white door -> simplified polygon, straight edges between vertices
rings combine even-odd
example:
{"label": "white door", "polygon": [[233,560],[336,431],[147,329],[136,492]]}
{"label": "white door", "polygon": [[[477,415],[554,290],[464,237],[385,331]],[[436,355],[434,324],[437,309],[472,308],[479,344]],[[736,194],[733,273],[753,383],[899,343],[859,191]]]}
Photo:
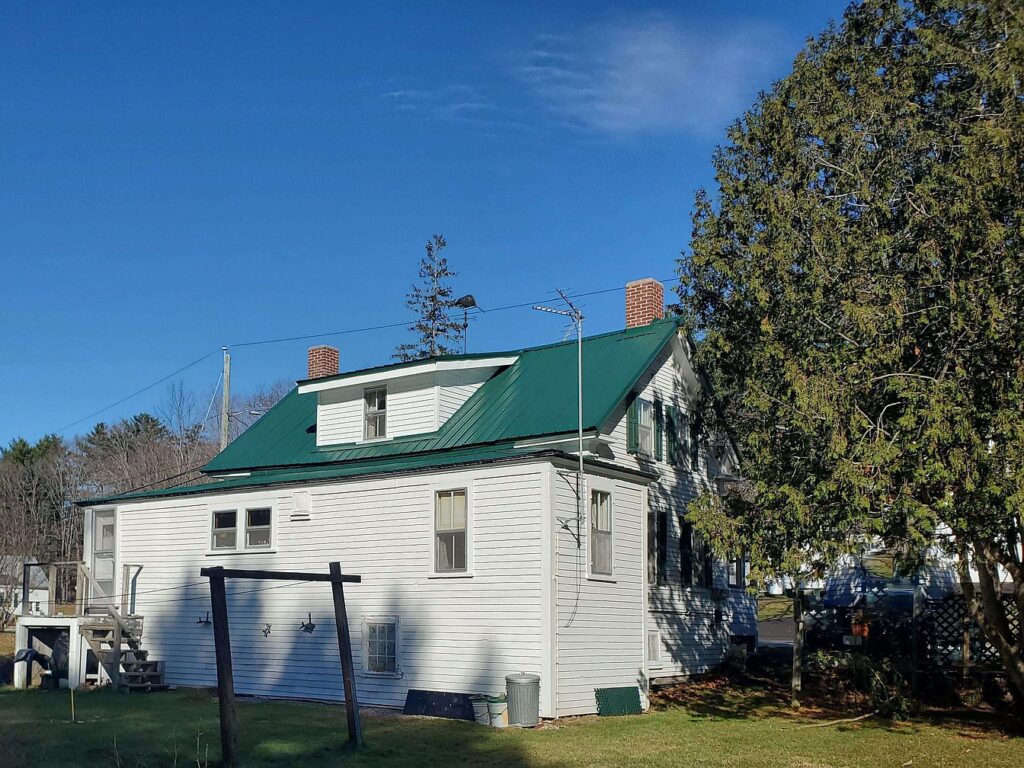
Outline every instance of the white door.
{"label": "white door", "polygon": [[115,514],[113,510],[93,512],[92,558],[91,569],[96,585],[103,594],[94,593],[90,595],[91,602],[103,607],[115,601],[115,575],[116,543]]}

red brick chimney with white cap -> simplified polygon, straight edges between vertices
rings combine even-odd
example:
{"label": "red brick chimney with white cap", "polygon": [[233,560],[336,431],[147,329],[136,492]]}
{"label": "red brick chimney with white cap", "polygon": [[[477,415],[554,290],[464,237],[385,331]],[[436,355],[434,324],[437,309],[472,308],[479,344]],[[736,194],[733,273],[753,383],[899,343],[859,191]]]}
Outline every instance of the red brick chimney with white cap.
{"label": "red brick chimney with white cap", "polygon": [[664,318],[665,314],[664,295],[664,289],[662,283],[652,278],[645,278],[627,283],[625,307],[626,315],[626,327],[630,328],[647,325],[655,320]]}
{"label": "red brick chimney with white cap", "polygon": [[325,345],[320,345],[309,348],[308,353],[308,379],[313,379],[337,375],[339,371],[339,349]]}

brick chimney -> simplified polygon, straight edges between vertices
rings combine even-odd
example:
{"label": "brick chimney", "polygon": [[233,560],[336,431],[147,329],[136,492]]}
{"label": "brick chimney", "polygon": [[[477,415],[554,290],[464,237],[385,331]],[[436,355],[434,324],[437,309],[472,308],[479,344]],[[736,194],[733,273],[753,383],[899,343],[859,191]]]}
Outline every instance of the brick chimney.
{"label": "brick chimney", "polygon": [[339,349],[325,345],[320,345],[309,348],[308,353],[308,379],[313,379],[337,375],[339,371]]}
{"label": "brick chimney", "polygon": [[660,282],[651,278],[645,278],[627,283],[625,307],[626,313],[626,327],[630,328],[648,325],[654,320],[664,318],[665,314],[664,299],[664,288]]}

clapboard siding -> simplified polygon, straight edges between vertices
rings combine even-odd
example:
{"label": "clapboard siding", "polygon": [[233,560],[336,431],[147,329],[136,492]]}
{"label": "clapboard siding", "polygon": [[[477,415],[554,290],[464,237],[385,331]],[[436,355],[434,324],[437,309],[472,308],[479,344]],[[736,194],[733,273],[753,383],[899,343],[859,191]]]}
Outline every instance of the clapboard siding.
{"label": "clapboard siding", "polygon": [[[424,373],[387,381],[387,437],[391,438],[437,430],[438,394],[433,373]],[[363,441],[363,393],[370,385],[327,390],[319,394],[317,412],[317,445],[327,445]]]}
{"label": "clapboard siding", "polygon": [[[643,588],[645,561],[643,554],[643,486],[635,483],[588,476],[586,490],[608,490],[612,493],[613,573],[610,578],[588,578],[589,549],[588,522],[589,508],[585,511],[579,548],[573,535],[556,524],[557,611],[556,616],[558,692],[557,711],[560,716],[596,712],[595,688],[641,685],[643,674]],[[552,484],[554,520],[576,520],[575,474],[570,471],[556,471]]]}
{"label": "clapboard siding", "polygon": [[[391,379],[378,385],[388,387],[387,416],[387,438],[435,431],[440,428],[497,369],[489,367],[425,372]],[[327,389],[319,394],[317,412],[317,444],[322,446],[363,441],[363,392],[373,384]]]}
{"label": "clapboard siding", "polygon": [[[604,431],[609,442],[614,462],[625,467],[655,469],[661,478],[649,486],[649,503],[652,510],[668,509],[667,585],[649,587],[647,630],[658,629],[661,633],[662,663],[650,669],[651,676],[670,676],[704,672],[722,662],[732,635],[756,636],[756,600],[740,589],[729,589],[726,563],[716,562],[714,568],[714,584],[722,602],[716,603],[712,589],[681,585],[681,558],[679,539],[687,504],[702,493],[715,492],[709,477],[715,477],[717,466],[709,450],[701,451],[699,466],[692,471],[665,461],[640,461],[627,451],[626,403],[615,411]],[[671,404],[688,413],[698,385],[680,344],[673,340],[640,380],[636,389],[644,399]],[[722,623],[715,623],[715,608],[722,608]]]}
{"label": "clapboard siding", "polygon": [[[329,560],[340,560],[343,571],[362,575],[362,584],[345,586],[361,702],[400,707],[409,688],[465,692],[503,691],[505,675],[517,671],[542,672],[541,507],[542,479],[549,465],[540,463],[311,486],[311,520],[290,521],[291,489],[119,505],[119,561],[142,565],[137,584],[137,612],[145,616],[144,641],[154,657],[166,661],[168,683],[206,687],[216,683],[212,628],[196,622],[210,610],[208,585],[197,576],[203,565],[326,572]],[[343,697],[329,585],[239,581],[227,584],[236,690],[244,694],[336,700]],[[466,487],[470,496],[473,575],[468,578],[431,577],[433,496],[436,489]],[[274,511],[273,552],[256,554],[209,554],[211,509],[270,503]],[[362,673],[362,618],[387,615],[399,616],[402,678],[384,678]],[[310,635],[298,626],[310,614],[317,627]]]}

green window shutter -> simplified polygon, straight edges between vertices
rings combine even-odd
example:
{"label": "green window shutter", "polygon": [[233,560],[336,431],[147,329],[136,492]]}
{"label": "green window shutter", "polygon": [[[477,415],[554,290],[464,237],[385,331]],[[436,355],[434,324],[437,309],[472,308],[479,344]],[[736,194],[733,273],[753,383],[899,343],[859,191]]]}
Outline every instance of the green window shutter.
{"label": "green window shutter", "polygon": [[638,409],[637,401],[635,395],[627,407],[627,452],[631,454],[637,454],[639,451]]}
{"label": "green window shutter", "polygon": [[679,453],[677,425],[677,410],[675,406],[669,405],[666,408],[665,424],[667,443],[667,461],[672,464],[677,464]]}
{"label": "green window shutter", "polygon": [[661,461],[663,457],[664,425],[664,418],[662,402],[659,400],[654,401],[654,431],[653,435],[654,447],[654,457],[656,461]]}

